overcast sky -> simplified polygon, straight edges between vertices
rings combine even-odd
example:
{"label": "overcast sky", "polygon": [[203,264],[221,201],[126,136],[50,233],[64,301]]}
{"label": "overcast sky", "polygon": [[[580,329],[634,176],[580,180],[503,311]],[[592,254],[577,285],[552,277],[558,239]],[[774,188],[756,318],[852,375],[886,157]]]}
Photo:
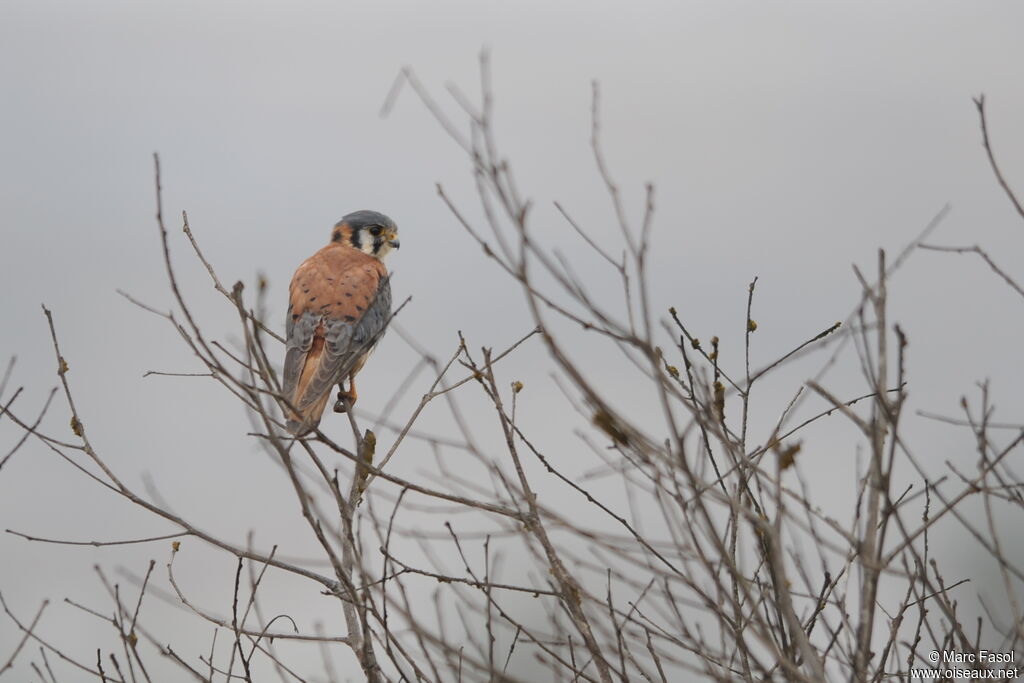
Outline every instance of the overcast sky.
{"label": "overcast sky", "polygon": [[[400,225],[402,250],[390,257],[396,301],[414,295],[400,324],[433,354],[451,354],[461,329],[474,346],[505,347],[531,327],[518,291],[495,271],[436,196],[439,181],[476,216],[470,165],[408,91],[385,119],[380,108],[399,68],[411,65],[454,115],[445,84],[478,96],[478,52],[490,49],[499,142],[513,163],[522,193],[535,199],[534,229],[579,250],[551,205],[557,199],[604,244],[618,250],[613,216],[589,151],[591,81],[601,86],[604,142],[610,167],[637,217],[645,181],[658,188],[652,273],[657,311],[676,305],[700,336],[722,335],[725,355],[740,353],[747,282],[758,275],[756,360],[767,361],[849,313],[859,294],[851,263],[871,271],[878,247],[896,252],[948,203],[952,207],[932,242],[983,245],[1023,279],[1024,226],[993,178],[982,149],[973,96],[987,95],[992,138],[1007,177],[1024,194],[1024,5],[1004,2],[635,2],[61,2],[11,0],[0,5],[0,300],[3,317],[0,362],[18,356],[10,388],[24,386],[22,413],[36,411],[57,378],[41,303],[52,308],[86,425],[114,467],[134,486],[151,477],[163,498],[217,532],[240,540],[253,527],[268,546],[298,522],[277,470],[251,446],[243,411],[213,382],[142,376],[146,370],[193,372],[200,370],[166,324],[117,296],[118,287],[163,310],[172,305],[161,263],[154,213],[152,152],[160,152],[173,253],[199,316],[215,335],[232,335],[231,309],[215,294],[176,231],[182,209],[225,284],[265,273],[270,283],[270,318],[282,328],[287,283],[298,262],[326,243],[331,225],[347,212],[368,207],[387,213]],[[1020,421],[1023,378],[1020,355],[1024,301],[974,259],[930,252],[915,254],[892,283],[894,315],[910,336],[911,408],[952,414],[976,381],[990,377],[1002,420]],[[0,469],[0,527],[79,541],[165,533],[168,528],[111,498],[35,442]],[[20,616],[30,617],[41,599],[71,597],[104,606],[91,564],[143,571],[149,557],[165,560],[164,546],[118,552],[43,546],[0,535],[0,589]],[[507,378],[527,381],[523,411],[550,445],[568,444],[579,421],[558,393],[539,344],[509,362]],[[361,376],[361,408],[380,409],[416,360],[407,346],[390,333]],[[936,459],[970,457],[970,436],[914,417],[917,445]],[[199,562],[181,570],[201,598],[216,600],[231,574],[206,579]],[[600,297],[617,292],[606,268],[581,255],[581,271]],[[767,391],[786,397],[821,365],[811,358]],[[48,626],[96,626],[61,604]],[[65,407],[57,405],[45,425],[69,439]],[[824,441],[829,457],[855,458],[855,445]],[[8,422],[0,422],[0,458],[18,437]],[[854,392],[855,362],[835,380]],[[8,621],[0,621],[0,645],[17,635]],[[821,483],[853,495],[853,479]],[[404,475],[415,476],[420,464],[395,459]],[[327,430],[345,434],[348,426],[328,416]],[[599,366],[602,349],[579,349]],[[778,412],[765,411],[756,424],[771,424]]]}

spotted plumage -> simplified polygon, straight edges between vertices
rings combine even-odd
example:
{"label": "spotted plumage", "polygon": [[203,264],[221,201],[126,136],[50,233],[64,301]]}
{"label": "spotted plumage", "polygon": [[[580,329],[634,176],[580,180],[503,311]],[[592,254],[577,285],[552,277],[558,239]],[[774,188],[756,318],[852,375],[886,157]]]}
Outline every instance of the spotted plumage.
{"label": "spotted plumage", "polygon": [[[345,216],[332,230],[330,242],[298,267],[290,284],[283,394],[290,405],[287,411],[287,429],[300,437],[316,428],[335,384],[340,388],[335,411],[342,411],[357,399],[354,379],[386,329],[391,314],[391,296],[388,272],[381,260],[392,250],[398,248],[397,227],[390,218],[374,211],[359,211]],[[347,391],[342,387],[346,377],[350,383]]]}

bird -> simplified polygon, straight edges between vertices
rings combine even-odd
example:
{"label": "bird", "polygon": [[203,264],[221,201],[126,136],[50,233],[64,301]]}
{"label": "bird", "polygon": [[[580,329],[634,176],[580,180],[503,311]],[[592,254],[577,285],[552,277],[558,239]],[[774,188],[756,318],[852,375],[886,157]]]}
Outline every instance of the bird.
{"label": "bird", "polygon": [[[389,273],[382,260],[392,251],[399,248],[398,227],[392,219],[377,211],[361,210],[345,215],[332,229],[329,243],[300,264],[291,280],[286,324],[286,345],[282,392],[286,402],[286,429],[298,438],[308,434],[318,426],[335,384],[339,390],[334,412],[345,412],[357,399],[355,377],[384,333],[390,320],[392,300]],[[345,390],[342,383],[348,379],[349,389]]]}

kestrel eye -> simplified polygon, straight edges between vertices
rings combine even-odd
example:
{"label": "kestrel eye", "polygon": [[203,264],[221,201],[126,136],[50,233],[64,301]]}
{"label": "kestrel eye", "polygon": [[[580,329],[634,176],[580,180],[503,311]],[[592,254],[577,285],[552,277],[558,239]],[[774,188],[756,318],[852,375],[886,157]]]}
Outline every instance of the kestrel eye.
{"label": "kestrel eye", "polygon": [[381,232],[381,227],[379,226],[372,226],[370,229],[370,233],[374,236],[379,236]]}

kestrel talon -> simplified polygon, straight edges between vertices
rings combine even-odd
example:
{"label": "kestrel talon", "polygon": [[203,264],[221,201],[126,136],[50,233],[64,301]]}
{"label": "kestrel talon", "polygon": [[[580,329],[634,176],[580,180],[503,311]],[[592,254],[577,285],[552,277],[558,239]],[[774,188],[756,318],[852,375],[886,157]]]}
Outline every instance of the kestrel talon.
{"label": "kestrel talon", "polygon": [[[356,401],[355,377],[384,333],[391,315],[391,296],[388,272],[382,261],[391,250],[399,247],[396,224],[389,217],[374,211],[363,210],[346,215],[332,230],[330,243],[302,263],[295,272],[289,290],[289,304],[286,325],[287,337],[283,393],[292,406],[286,411],[288,431],[298,436],[306,435],[317,427],[335,384],[339,390],[335,411],[342,412]],[[342,385],[347,378],[350,384],[347,392]]]}

